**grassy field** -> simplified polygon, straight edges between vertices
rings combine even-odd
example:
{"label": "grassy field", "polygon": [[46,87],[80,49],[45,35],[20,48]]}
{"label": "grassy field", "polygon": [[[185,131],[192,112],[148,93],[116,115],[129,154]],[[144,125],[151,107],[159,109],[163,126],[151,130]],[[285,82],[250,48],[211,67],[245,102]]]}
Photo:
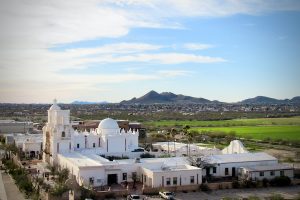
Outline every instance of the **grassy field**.
{"label": "grassy field", "polygon": [[294,117],[290,118],[269,118],[247,119],[221,120],[222,121],[177,121],[173,120],[148,122],[144,124],[148,127],[155,127],[159,129],[169,128],[176,127],[181,128],[186,125],[190,125],[191,130],[215,132],[221,132],[228,133],[233,132],[240,137],[244,137],[261,140],[268,138],[275,140],[279,139],[283,140],[287,140],[300,141],[300,117]]}
{"label": "grassy field", "polygon": [[300,117],[293,117],[291,118],[270,118],[248,119],[236,119],[230,120],[208,121],[186,121],[182,120],[178,121],[174,120],[165,120],[159,121],[147,122],[143,123],[147,126],[162,127],[179,127],[183,126],[188,125],[191,127],[221,127],[242,126],[259,126],[263,125],[267,126],[274,125],[299,125],[300,127]]}
{"label": "grassy field", "polygon": [[262,140],[268,138],[275,140],[279,139],[283,140],[287,140],[300,141],[300,126],[236,126],[232,127],[209,127],[191,128],[200,132],[202,131],[219,132],[223,132],[227,133],[234,132],[237,136],[242,137],[250,137],[254,139]]}

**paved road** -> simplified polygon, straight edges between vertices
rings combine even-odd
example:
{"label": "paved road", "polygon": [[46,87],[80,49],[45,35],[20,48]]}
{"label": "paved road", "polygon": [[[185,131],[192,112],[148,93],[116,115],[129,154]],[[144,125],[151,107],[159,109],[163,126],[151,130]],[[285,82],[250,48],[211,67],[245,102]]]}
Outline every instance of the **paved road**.
{"label": "paved road", "polygon": [[6,190],[5,189],[4,184],[2,180],[2,173],[0,169],[0,200],[7,200]]}
{"label": "paved road", "polygon": [[2,179],[4,186],[6,192],[7,200],[25,200],[24,196],[23,195],[19,190],[12,179],[8,174],[4,173],[2,173]]}

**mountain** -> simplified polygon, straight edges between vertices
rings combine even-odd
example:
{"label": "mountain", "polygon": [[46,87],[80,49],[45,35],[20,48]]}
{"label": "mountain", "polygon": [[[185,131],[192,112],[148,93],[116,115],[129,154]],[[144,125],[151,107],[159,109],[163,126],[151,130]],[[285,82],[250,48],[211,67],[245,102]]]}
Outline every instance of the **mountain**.
{"label": "mountain", "polygon": [[297,96],[295,97],[290,100],[292,102],[290,103],[296,104],[300,104],[300,96]]}
{"label": "mountain", "polygon": [[72,104],[80,105],[95,104],[106,104],[110,102],[103,101],[99,102],[95,102],[81,101],[74,101],[69,104]]}
{"label": "mountain", "polygon": [[149,92],[143,96],[138,98],[131,98],[133,99],[126,101],[126,100],[119,102],[122,104],[187,104],[191,103],[196,104],[202,104],[217,103],[221,103],[216,101],[212,101],[202,98],[197,98],[189,96],[181,95],[182,94],[177,95],[173,93],[169,92],[164,92],[160,93],[160,94],[154,91],[151,91]]}
{"label": "mountain", "polygon": [[[157,92],[152,90],[146,94],[138,98],[135,97],[130,100],[125,100],[120,102],[120,104],[210,104],[214,103],[215,104],[219,104],[223,102],[215,101],[211,101],[207,99],[188,96],[187,96],[180,94],[178,95],[170,92],[166,92],[158,93]],[[286,99],[282,100],[268,97],[264,96],[257,96],[257,97],[246,99],[236,103],[243,104],[255,104],[260,105],[281,104],[300,104],[300,96],[295,97],[291,99]]]}
{"label": "mountain", "polygon": [[238,103],[245,104],[299,104],[300,102],[300,96],[295,97],[291,99],[284,99],[282,100],[268,97],[262,96],[257,96],[257,97],[246,99]]}

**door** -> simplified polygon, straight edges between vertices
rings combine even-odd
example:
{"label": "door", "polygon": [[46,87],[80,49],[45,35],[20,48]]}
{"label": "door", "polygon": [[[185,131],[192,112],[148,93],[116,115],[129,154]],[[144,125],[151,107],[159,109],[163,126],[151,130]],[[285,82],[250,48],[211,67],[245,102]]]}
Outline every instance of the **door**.
{"label": "door", "polygon": [[107,183],[108,185],[117,184],[117,174],[108,174],[107,177]]}
{"label": "door", "polygon": [[209,176],[210,174],[210,167],[207,167],[206,170],[206,176]]}
{"label": "door", "polygon": [[236,168],[234,166],[232,169],[232,177],[235,177],[236,175]]}

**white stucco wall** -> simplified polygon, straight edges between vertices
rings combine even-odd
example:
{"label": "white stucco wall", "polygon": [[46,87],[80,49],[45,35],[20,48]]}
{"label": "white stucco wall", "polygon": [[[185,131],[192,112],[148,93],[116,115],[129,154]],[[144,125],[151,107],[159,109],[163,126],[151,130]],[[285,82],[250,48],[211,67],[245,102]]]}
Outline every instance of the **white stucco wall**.
{"label": "white stucco wall", "polygon": [[[232,176],[232,168],[235,168],[235,176],[239,175],[238,174],[238,168],[243,167],[259,166],[268,165],[275,165],[279,162],[276,160],[272,160],[274,161],[262,161],[252,162],[230,163],[225,163],[217,164],[215,165],[216,169],[216,173],[213,173],[213,169],[211,166],[210,170],[210,174],[213,176],[219,177]],[[205,177],[206,174],[206,169],[203,169],[202,172]],[[225,173],[225,168],[228,168],[228,173],[226,176]]]}
{"label": "white stucco wall", "polygon": [[[202,182],[202,173],[200,167],[199,169],[181,170],[175,170],[157,171],[153,171],[148,169],[142,168],[140,174],[142,178],[143,176],[146,185],[152,187],[164,187],[171,186],[190,185],[201,184]],[[174,177],[178,178],[177,179],[177,184],[174,185],[173,182]],[[194,178],[194,183],[191,183],[191,176],[195,177]],[[170,185],[167,185],[167,179],[170,178]],[[145,179],[146,176],[146,181]]]}

